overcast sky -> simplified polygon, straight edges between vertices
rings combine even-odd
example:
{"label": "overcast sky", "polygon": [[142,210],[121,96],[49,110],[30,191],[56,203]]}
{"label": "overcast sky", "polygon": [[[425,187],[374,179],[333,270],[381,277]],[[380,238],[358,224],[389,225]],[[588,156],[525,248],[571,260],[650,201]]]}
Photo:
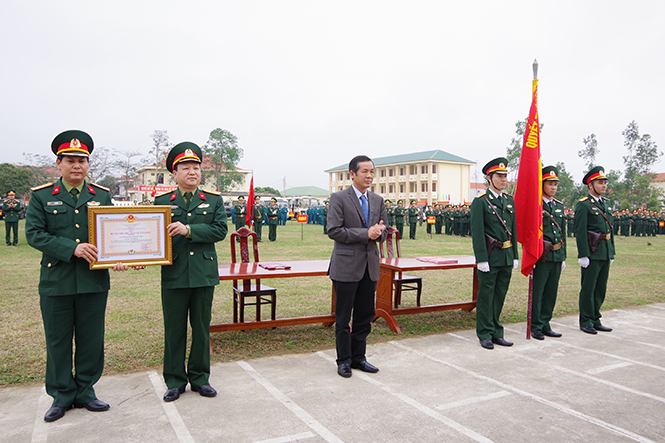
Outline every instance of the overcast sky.
{"label": "overcast sky", "polygon": [[[515,131],[515,123],[529,115],[533,59],[539,62],[539,103],[543,165],[563,161],[578,182],[582,178],[584,165],[576,154],[583,146],[582,139],[595,132],[599,143],[598,163],[608,169],[623,169],[623,131],[632,120],[638,121],[641,134],[649,133],[662,151],[665,147],[664,90],[665,68],[665,1],[649,1],[497,1],[201,1],[81,0],[59,1],[2,0],[0,10],[0,162],[24,162],[23,151],[50,156],[50,142],[60,131],[77,128],[89,132],[97,145],[121,151],[149,151],[153,130],[167,130],[171,142],[192,141],[202,146],[213,128],[221,127],[236,135],[245,154],[238,166],[254,171],[255,185],[281,188],[284,176],[288,187],[313,185],[327,188],[328,178],[324,170],[346,163],[358,153],[374,157],[440,149],[476,162],[478,171],[490,159],[503,155]],[[656,165],[656,172],[665,172],[664,162]]]}

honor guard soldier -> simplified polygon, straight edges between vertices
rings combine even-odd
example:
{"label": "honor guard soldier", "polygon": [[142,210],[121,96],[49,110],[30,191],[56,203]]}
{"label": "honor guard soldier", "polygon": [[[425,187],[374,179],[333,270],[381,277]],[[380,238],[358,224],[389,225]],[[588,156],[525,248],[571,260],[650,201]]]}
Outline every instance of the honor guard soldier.
{"label": "honor guard soldier", "polygon": [[565,243],[565,213],[563,204],[554,198],[558,187],[558,169],[554,166],[548,166],[542,169],[543,227],[544,249],[543,255],[536,264],[533,271],[533,293],[531,331],[531,336],[538,340],[543,340],[545,336],[552,337],[561,337],[562,334],[552,331],[549,321],[552,317],[556,301],[561,272],[565,269],[566,248]]}
{"label": "honor guard soldier", "polygon": [[407,211],[409,226],[409,238],[415,241],[416,237],[416,224],[418,220],[419,214],[420,211],[416,205],[416,200],[411,200],[410,205]]}
{"label": "honor guard soldier", "polygon": [[[100,378],[104,368],[104,350],[105,312],[110,282],[108,269],[90,270],[89,263],[97,260],[98,252],[96,247],[88,242],[88,207],[112,205],[111,194],[108,189],[84,180],[89,169],[89,156],[94,148],[93,140],[86,132],[70,129],[56,136],[51,145],[53,153],[57,156],[56,165],[62,176],[55,182],[33,188],[26,216],[26,238],[29,245],[42,252],[39,288],[40,304],[44,326],[47,356],[45,383],[47,394],[54,398],[52,405],[44,417],[47,422],[58,420],[72,407],[83,408],[96,412],[107,411],[110,405],[98,399],[93,387]],[[115,271],[127,270],[127,266],[118,263],[113,267]]]}
{"label": "honor guard soldier", "polygon": [[476,316],[476,329],[481,346],[486,349],[493,349],[495,344],[512,347],[513,343],[504,339],[504,329],[499,319],[511,279],[512,271],[519,266],[516,233],[515,209],[513,197],[503,192],[507,185],[507,159],[500,157],[491,161],[484,166],[482,171],[487,177],[489,184],[487,191],[477,196],[471,204],[470,217],[472,243],[478,271],[479,290],[477,295]]}
{"label": "honor guard soldier", "polygon": [[389,226],[394,226],[394,208],[392,208],[392,204],[391,200],[387,199],[385,201],[386,211],[387,209],[388,220]]}
{"label": "honor guard soldier", "polygon": [[433,210],[435,218],[435,232],[438,236],[442,233],[442,229],[444,217],[445,216],[443,207],[439,204],[434,204],[434,210]]}
{"label": "honor guard soldier", "polygon": [[252,212],[252,216],[253,228],[257,235],[257,239],[260,243],[262,240],[262,228],[264,220],[265,212],[265,208],[261,203],[260,196],[255,196],[254,201],[251,208]]}
{"label": "honor guard soldier", "polygon": [[[7,194],[7,198],[2,205],[2,212],[4,219],[6,230],[6,246],[18,246],[18,233],[19,213],[21,209],[21,202],[15,199],[15,191],[11,190]],[[10,240],[10,235],[13,230],[13,244]]]}
{"label": "honor guard soldier", "polygon": [[404,217],[406,213],[406,209],[403,206],[403,200],[398,200],[397,203],[398,207],[394,208],[393,212],[395,220],[395,228],[399,231],[400,239],[403,239],[404,229]]}
{"label": "honor guard soldier", "polygon": [[272,197],[270,206],[266,209],[266,214],[268,218],[269,234],[269,241],[276,241],[277,227],[279,223],[279,213],[280,209],[277,205],[277,201],[276,198]]}
{"label": "honor guard soldier", "polygon": [[610,267],[614,260],[615,248],[612,227],[613,221],[609,202],[601,197],[607,192],[607,178],[604,174],[604,167],[598,166],[591,169],[583,178],[583,184],[588,186],[588,195],[577,202],[575,209],[575,235],[577,244],[579,263],[581,267],[581,288],[579,296],[580,322],[580,328],[584,333],[595,334],[599,331],[610,332],[612,329],[601,324],[601,317],[600,310],[605,298]]}
{"label": "honor guard soldier", "polygon": [[238,203],[234,206],[235,226],[236,231],[243,227],[246,223],[245,219],[246,217],[246,212],[245,199],[242,195],[238,199]]}
{"label": "honor guard soldier", "polygon": [[433,225],[429,223],[429,217],[435,217],[435,213],[432,205],[430,205],[426,207],[425,214],[427,224],[426,227],[426,233],[431,235],[432,233],[431,229]]}
{"label": "honor guard soldier", "polygon": [[[178,187],[172,191],[156,196],[155,205],[171,205],[172,222],[166,227],[172,242],[173,264],[161,266],[161,293],[164,323],[164,361],[163,374],[167,390],[163,398],[167,402],[177,400],[189,383],[192,390],[205,397],[213,397],[218,393],[210,384],[210,332],[211,310],[215,285],[219,284],[218,263],[215,243],[224,239],[227,233],[227,218],[222,197],[219,192],[200,190],[202,153],[198,145],[190,142],[183,142],[174,146],[169,152],[166,162],[167,169],[172,173]],[[188,359],[186,360],[188,318],[192,328],[191,346]]]}

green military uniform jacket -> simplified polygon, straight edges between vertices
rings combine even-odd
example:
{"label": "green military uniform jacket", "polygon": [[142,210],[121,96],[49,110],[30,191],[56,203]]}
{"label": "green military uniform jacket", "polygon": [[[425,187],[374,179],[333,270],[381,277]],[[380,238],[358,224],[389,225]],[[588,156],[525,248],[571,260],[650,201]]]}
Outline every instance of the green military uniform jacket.
{"label": "green military uniform jacket", "polygon": [[227,232],[227,218],[223,203],[223,199],[219,193],[197,189],[193,194],[190,204],[186,203],[179,189],[159,195],[155,198],[155,205],[171,205],[172,222],[180,222],[190,227],[191,238],[181,235],[172,236],[173,264],[162,266],[162,287],[168,289],[205,287],[219,284],[218,263],[215,242],[223,240]]}
{"label": "green military uniform jacket", "polygon": [[410,207],[409,207],[407,213],[408,211],[408,218],[409,224],[412,224],[417,222],[419,213],[420,212],[418,208]]}
{"label": "green military uniform jacket", "polygon": [[234,206],[235,224],[236,230],[244,226],[245,224],[245,218],[247,209],[247,205],[242,205],[238,204]]}
{"label": "green military uniform jacket", "polygon": [[279,214],[280,208],[277,206],[268,206],[267,209],[266,214],[268,218],[268,224],[271,225],[277,225],[279,221],[278,216],[279,218]]}
{"label": "green military uniform jacket", "polygon": [[406,212],[405,208],[399,206],[394,208],[393,212],[395,219],[395,224],[403,224],[404,222],[404,217]]}
{"label": "green military uniform jacket", "polygon": [[256,205],[256,204],[252,206],[253,210],[253,217],[255,224],[262,224],[264,219],[265,211],[265,207],[260,204]]}
{"label": "green military uniform jacket", "polygon": [[[470,218],[472,242],[476,263],[489,262],[490,267],[499,266],[513,266],[513,260],[518,259],[518,251],[516,233],[516,225],[514,199],[511,195],[503,193],[503,204],[496,198],[492,192],[488,191],[477,196],[471,204]],[[503,219],[512,236],[512,246],[503,249],[494,247],[488,257],[485,237],[486,233],[502,243],[507,242],[509,237],[494,211]]]}
{"label": "green military uniform jacket", "polygon": [[544,239],[550,242],[554,245],[561,243],[561,247],[556,250],[552,250],[547,254],[546,262],[563,262],[566,258],[566,246],[565,239],[566,235],[565,216],[565,212],[564,205],[560,201],[553,199],[550,207],[547,203],[543,202],[543,231]]}
{"label": "green military uniform jacket", "polygon": [[[21,209],[21,203],[18,199],[14,198],[15,199],[11,201],[7,199],[3,202],[2,209],[2,213],[5,223],[19,223],[19,213]],[[13,202],[13,207],[9,204]]]}
{"label": "green military uniform jacket", "polygon": [[29,245],[42,252],[39,293],[46,296],[56,296],[109,291],[110,286],[108,270],[90,270],[88,262],[82,258],[74,257],[74,251],[79,243],[88,243],[88,207],[112,205],[110,190],[84,181],[82,190],[76,202],[67,191],[60,178],[56,183],[50,183],[33,189],[26,217],[26,238]]}
{"label": "green military uniform jacket", "polygon": [[[583,198],[578,201],[575,208],[574,229],[578,251],[578,258],[588,257],[592,260],[610,260],[614,259],[615,250],[614,235],[612,231],[613,216],[608,208],[610,206],[608,200],[603,199],[604,205],[602,206],[590,195]],[[608,235],[608,239],[599,241],[596,252],[591,253],[588,242],[587,231],[591,231]],[[609,221],[609,222],[602,216],[603,212]]]}

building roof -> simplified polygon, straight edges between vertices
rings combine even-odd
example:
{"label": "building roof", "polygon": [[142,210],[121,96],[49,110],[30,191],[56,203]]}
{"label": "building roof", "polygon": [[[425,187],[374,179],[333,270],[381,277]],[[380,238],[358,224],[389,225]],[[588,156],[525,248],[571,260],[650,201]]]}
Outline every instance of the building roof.
{"label": "building roof", "polygon": [[[430,150],[432,151],[427,151],[405,154],[374,158],[372,160],[375,166],[379,166],[391,164],[412,163],[412,162],[432,160],[455,163],[462,163],[475,164],[475,162],[449,153],[441,150]],[[324,171],[329,172],[341,170],[348,170],[348,163]]]}
{"label": "building roof", "polygon": [[286,190],[286,196],[329,196],[329,191],[325,189],[314,186],[304,186],[302,187],[293,187]]}
{"label": "building roof", "polygon": [[658,173],[657,172],[656,177],[653,178],[652,182],[660,182],[665,181],[665,173]]}

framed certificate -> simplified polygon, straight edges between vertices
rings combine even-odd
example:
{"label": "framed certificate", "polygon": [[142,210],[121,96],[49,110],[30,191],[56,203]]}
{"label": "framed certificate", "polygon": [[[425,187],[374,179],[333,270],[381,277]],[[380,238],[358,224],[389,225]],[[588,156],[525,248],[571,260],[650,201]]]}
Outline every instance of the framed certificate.
{"label": "framed certificate", "polygon": [[172,264],[172,243],[166,228],[171,222],[171,206],[88,206],[89,242],[97,247],[98,251],[97,260],[90,263],[90,269],[112,268],[118,261],[131,266],[168,265]]}

